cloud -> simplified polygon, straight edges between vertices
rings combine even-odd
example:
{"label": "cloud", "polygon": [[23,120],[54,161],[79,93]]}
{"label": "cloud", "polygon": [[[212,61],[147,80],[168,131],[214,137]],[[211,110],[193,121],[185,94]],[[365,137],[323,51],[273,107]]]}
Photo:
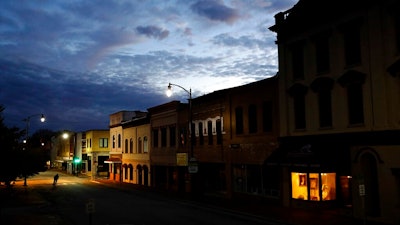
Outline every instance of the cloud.
{"label": "cloud", "polygon": [[160,40],[164,39],[164,38],[168,37],[169,33],[169,31],[156,26],[138,26],[137,28],[136,26],[136,31],[140,34],[146,35],[148,37],[154,38]]}
{"label": "cloud", "polygon": [[231,24],[236,21],[239,17],[239,15],[238,11],[232,8],[225,6],[221,1],[209,0],[200,0],[190,6],[191,10],[201,16],[203,16],[211,20],[216,21],[227,22],[225,23]]}

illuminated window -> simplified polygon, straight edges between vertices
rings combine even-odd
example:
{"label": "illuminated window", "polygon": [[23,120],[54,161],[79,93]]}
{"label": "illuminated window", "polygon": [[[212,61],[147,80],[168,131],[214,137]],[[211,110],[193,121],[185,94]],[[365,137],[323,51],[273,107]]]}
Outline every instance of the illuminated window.
{"label": "illuminated window", "polygon": [[292,198],[295,199],[316,201],[320,201],[335,200],[336,198],[336,173],[307,173],[291,172],[292,190]]}

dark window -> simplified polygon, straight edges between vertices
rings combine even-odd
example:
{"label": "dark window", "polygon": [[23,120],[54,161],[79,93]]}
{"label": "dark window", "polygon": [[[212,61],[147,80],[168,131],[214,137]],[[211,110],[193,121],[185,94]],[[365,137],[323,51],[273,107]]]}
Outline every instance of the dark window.
{"label": "dark window", "polygon": [[181,129],[180,134],[180,144],[181,146],[185,146],[186,144],[186,133],[185,129]]}
{"label": "dark window", "polygon": [[271,132],[272,130],[272,124],[273,120],[272,111],[272,101],[268,101],[263,103],[263,110],[262,114],[263,118],[263,131],[266,132]]}
{"label": "dark window", "polygon": [[303,45],[301,44],[297,44],[293,46],[292,51],[292,61],[293,77],[295,80],[304,79],[304,54]]}
{"label": "dark window", "polygon": [[118,148],[121,148],[121,142],[122,142],[121,138],[121,134],[118,134]]}
{"label": "dark window", "polygon": [[329,90],[322,90],[318,93],[319,113],[319,119],[320,127],[331,127],[332,125],[332,116],[331,97],[331,91]]}
{"label": "dark window", "polygon": [[202,145],[204,144],[204,138],[203,131],[204,133],[203,128],[203,123],[201,122],[199,122],[199,128],[198,126],[199,131],[198,129],[199,133],[199,144]]}
{"label": "dark window", "polygon": [[329,39],[326,37],[322,37],[318,39],[317,39],[315,43],[316,53],[316,58],[317,74],[320,74],[328,72],[330,69],[330,64],[329,43]]}
{"label": "dark window", "polygon": [[208,121],[207,124],[208,141],[208,144],[211,145],[213,144],[213,140],[212,127],[212,121]]}
{"label": "dark window", "polygon": [[305,109],[305,96],[303,95],[296,95],[298,96],[293,96],[294,104],[295,123],[295,128],[298,129],[304,129],[306,128]]}
{"label": "dark window", "polygon": [[137,150],[138,153],[142,153],[142,145],[143,145],[141,137],[139,137],[137,143],[138,143]]}
{"label": "dark window", "polygon": [[344,42],[345,56],[345,60],[346,66],[350,66],[352,65],[361,63],[361,49],[360,36],[360,32],[359,28],[355,27],[354,27],[350,29],[346,29],[344,33]]}
{"label": "dark window", "polygon": [[248,115],[249,129],[249,133],[256,133],[257,131],[257,108],[255,104],[251,104],[248,109]]}
{"label": "dark window", "polygon": [[112,140],[113,138],[112,142],[113,140],[113,145],[112,143],[114,149],[115,147],[115,137],[114,134]]}
{"label": "dark window", "polygon": [[348,101],[349,119],[349,123],[352,124],[363,124],[364,122],[364,115],[363,102],[362,85],[360,84],[354,83],[349,85],[348,84],[347,91]]}
{"label": "dark window", "polygon": [[176,127],[174,126],[169,128],[170,132],[169,130],[170,134],[170,146],[172,147],[176,146]]}
{"label": "dark window", "polygon": [[133,153],[133,140],[131,137],[130,141],[129,146],[130,144],[129,151],[131,153]]}
{"label": "dark window", "polygon": [[164,128],[161,128],[161,147],[166,147],[167,145],[167,130],[164,126]]}
{"label": "dark window", "polygon": [[236,127],[236,134],[243,134],[243,111],[242,107],[238,107],[235,109]]}
{"label": "dark window", "polygon": [[154,129],[153,132],[153,147],[157,148],[159,144],[158,129]]}
{"label": "dark window", "polygon": [[222,144],[222,123],[220,119],[219,118],[216,122],[216,126],[217,140],[217,144],[220,144],[218,145]]}
{"label": "dark window", "polygon": [[124,150],[125,148],[125,153],[128,153],[128,139],[125,139],[125,143]]}

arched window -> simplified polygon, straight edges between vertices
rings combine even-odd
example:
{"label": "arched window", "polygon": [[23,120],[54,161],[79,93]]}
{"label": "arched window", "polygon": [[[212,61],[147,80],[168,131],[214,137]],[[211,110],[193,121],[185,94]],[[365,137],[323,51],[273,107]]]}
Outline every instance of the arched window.
{"label": "arched window", "polygon": [[138,143],[137,150],[138,148],[138,153],[142,153],[142,140],[140,136],[138,139]]}
{"label": "arched window", "polygon": [[130,138],[130,144],[129,153],[133,153],[133,140],[134,139]]}
{"label": "arched window", "polygon": [[125,151],[123,152],[128,153],[128,139],[125,139],[125,146],[124,147]]}
{"label": "arched window", "polygon": [[144,153],[148,153],[148,139],[146,135],[143,139],[143,151]]}
{"label": "arched window", "polygon": [[121,134],[118,134],[118,148],[121,148],[121,140],[122,142],[121,138]]}

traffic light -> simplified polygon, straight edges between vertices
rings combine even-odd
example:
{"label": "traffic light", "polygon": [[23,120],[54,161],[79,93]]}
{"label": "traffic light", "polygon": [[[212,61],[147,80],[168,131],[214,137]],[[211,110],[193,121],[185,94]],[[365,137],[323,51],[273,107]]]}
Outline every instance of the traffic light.
{"label": "traffic light", "polygon": [[81,162],[81,159],[78,157],[74,157],[74,161],[73,159],[74,163],[76,163],[76,164]]}

